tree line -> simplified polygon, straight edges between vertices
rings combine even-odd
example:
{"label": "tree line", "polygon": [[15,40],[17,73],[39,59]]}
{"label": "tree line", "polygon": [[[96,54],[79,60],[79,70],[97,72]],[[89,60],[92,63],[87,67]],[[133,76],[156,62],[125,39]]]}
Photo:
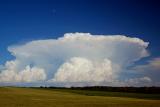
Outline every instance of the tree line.
{"label": "tree line", "polygon": [[64,87],[51,87],[53,86],[46,87],[42,86],[39,88],[43,88],[56,89],[64,89],[79,90],[84,90],[97,91],[101,91],[116,92],[125,92],[140,93],[150,93],[148,94],[160,93],[160,87],[119,87],[105,86],[93,86],[79,87],[72,87],[68,88]]}

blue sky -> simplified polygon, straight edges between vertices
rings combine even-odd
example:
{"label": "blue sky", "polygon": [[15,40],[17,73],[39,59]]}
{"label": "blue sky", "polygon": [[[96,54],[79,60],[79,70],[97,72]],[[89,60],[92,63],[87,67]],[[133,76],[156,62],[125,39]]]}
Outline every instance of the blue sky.
{"label": "blue sky", "polygon": [[[78,32],[85,33],[89,33],[93,35],[125,35],[131,37],[136,37],[150,43],[149,44],[148,50],[151,55],[147,58],[143,58],[139,61],[134,63],[141,64],[146,64],[148,65],[138,66],[133,68],[140,71],[154,65],[154,63],[157,68],[157,62],[159,65],[160,47],[160,8],[158,0],[1,0],[0,3],[0,56],[0,65],[4,65],[8,61],[14,59],[15,55],[12,56],[8,49],[9,46],[20,44],[21,45],[30,41],[33,41],[47,39],[56,39],[63,36],[66,33],[73,33]],[[10,51],[14,53],[14,50]],[[31,69],[30,67],[25,69]],[[147,79],[146,77],[141,79]],[[79,35],[78,33],[74,35]]]}
{"label": "blue sky", "polygon": [[72,32],[88,32],[92,34],[120,34],[132,36],[141,38],[146,41],[150,42],[149,48],[153,56],[159,56],[160,44],[159,39],[160,41],[160,19],[160,12],[159,3],[153,0],[148,1],[130,0],[132,1],[124,0],[103,0],[99,1],[93,0],[60,0],[22,0],[24,1],[18,0],[0,0],[0,41],[1,39],[0,46],[0,56],[1,58],[0,63],[4,63],[7,60],[11,58],[10,54],[7,52],[7,48],[9,45],[26,42],[27,41],[38,39],[57,38],[65,33]]}

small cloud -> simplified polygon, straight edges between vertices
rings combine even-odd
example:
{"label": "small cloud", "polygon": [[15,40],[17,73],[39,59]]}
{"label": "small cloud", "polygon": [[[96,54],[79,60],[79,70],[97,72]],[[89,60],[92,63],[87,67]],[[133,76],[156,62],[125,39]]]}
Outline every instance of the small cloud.
{"label": "small cloud", "polygon": [[154,80],[154,84],[159,84],[160,82],[160,77],[159,79],[160,71],[160,58],[158,57],[156,58],[151,59],[146,63],[148,64],[138,65],[132,68],[132,70],[133,70],[140,74],[149,76],[151,78]]}
{"label": "small cloud", "polygon": [[138,86],[139,84],[143,84],[145,87],[145,83],[147,83],[147,84],[151,82],[152,82],[151,78],[145,76],[145,77],[136,78],[132,78],[128,80],[126,80],[126,83],[130,84],[128,85]]}
{"label": "small cloud", "polygon": [[160,71],[160,58],[158,57],[159,58],[154,58],[148,61],[148,63],[143,65],[138,65],[132,69],[134,69],[140,71],[147,71],[145,70],[150,71],[148,70],[153,71],[158,71],[156,72]]}
{"label": "small cloud", "polygon": [[17,71],[17,67],[16,67],[18,63],[17,61],[10,61],[6,63],[6,69],[1,72],[0,75],[0,81],[3,82],[31,82],[42,81],[46,79],[45,71],[43,69],[35,67],[31,68],[30,66],[26,66],[23,70],[19,71]]}

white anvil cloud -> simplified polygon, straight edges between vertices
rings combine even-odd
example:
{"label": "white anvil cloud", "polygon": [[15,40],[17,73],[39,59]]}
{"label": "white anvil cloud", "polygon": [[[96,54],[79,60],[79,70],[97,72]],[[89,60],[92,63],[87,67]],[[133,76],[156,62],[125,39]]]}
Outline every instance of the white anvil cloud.
{"label": "white anvil cloud", "polygon": [[[46,82],[62,82],[66,83],[73,82],[92,82],[92,84],[97,83],[104,83],[108,82],[117,81],[120,77],[120,73],[124,71],[128,66],[132,64],[136,61],[140,59],[149,55],[146,49],[148,46],[148,42],[144,42],[144,41],[138,38],[132,38],[120,35],[92,35],[88,33],[67,33],[62,37],[57,39],[37,40],[26,43],[27,44],[9,46],[8,50],[14,57],[15,55],[15,60],[7,61],[4,68],[0,74],[0,83],[5,81],[9,82],[33,82],[37,81],[37,82],[41,81]],[[11,62],[13,64],[7,64]],[[108,84],[103,84],[106,85]]]}

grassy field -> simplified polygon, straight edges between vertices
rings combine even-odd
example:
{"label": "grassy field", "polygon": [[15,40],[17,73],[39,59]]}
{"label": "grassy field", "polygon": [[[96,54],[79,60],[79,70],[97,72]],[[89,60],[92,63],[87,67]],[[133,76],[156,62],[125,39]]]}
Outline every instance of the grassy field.
{"label": "grassy field", "polygon": [[160,95],[154,94],[142,94],[130,93],[110,92],[91,91],[79,90],[59,89],[50,89],[30,88],[24,88],[6,87],[1,87],[0,90],[0,107],[159,107],[160,105]]}

